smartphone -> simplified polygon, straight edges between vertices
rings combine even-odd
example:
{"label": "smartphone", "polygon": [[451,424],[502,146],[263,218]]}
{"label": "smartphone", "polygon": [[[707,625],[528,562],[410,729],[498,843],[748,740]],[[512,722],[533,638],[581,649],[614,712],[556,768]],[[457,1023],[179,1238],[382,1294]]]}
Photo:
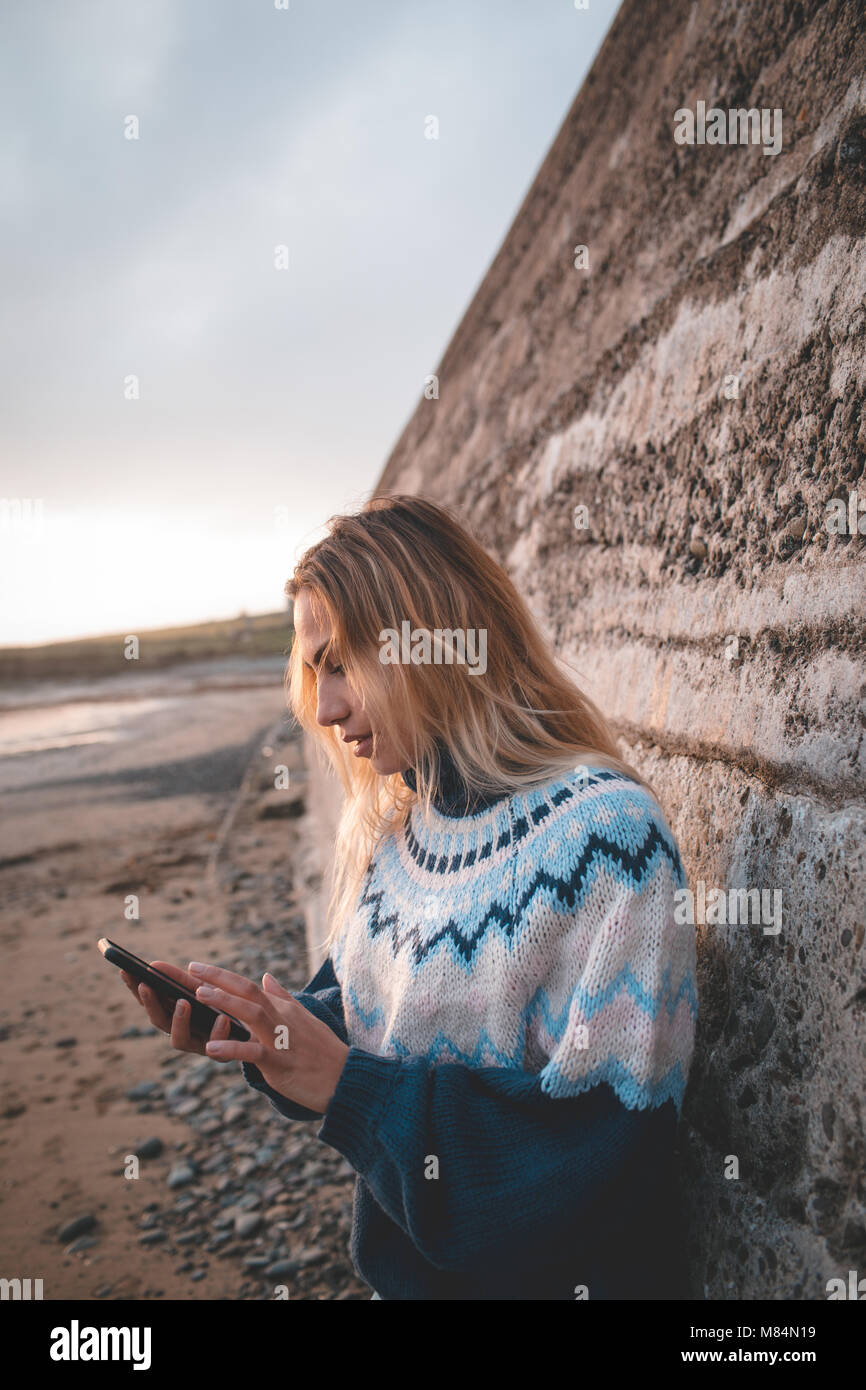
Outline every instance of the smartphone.
{"label": "smartphone", "polygon": [[[171,1009],[178,1000],[186,1000],[191,1005],[190,1034],[208,1041],[214,1023],[220,1012],[201,1002],[195,994],[142,959],[103,936],[97,943],[98,948],[106,960],[125,971],[138,982],[147,984]],[[251,1037],[245,1026],[228,1014],[231,1021],[230,1038],[239,1041],[247,1041]]]}

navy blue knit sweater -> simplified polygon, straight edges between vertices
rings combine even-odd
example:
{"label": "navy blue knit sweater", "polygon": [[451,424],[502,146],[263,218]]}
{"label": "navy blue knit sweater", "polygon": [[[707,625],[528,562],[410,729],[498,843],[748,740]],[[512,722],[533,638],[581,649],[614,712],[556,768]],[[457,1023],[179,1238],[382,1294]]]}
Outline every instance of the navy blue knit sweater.
{"label": "navy blue knit sweater", "polygon": [[[419,1019],[417,989],[403,1013],[383,980],[381,1009],[372,1003],[379,981],[341,958],[339,975],[330,956],[296,999],[350,1046],[346,1062],[317,1137],[346,1157],[357,1174],[350,1252],[357,1272],[383,1299],[534,1300],[687,1298],[675,1168],[677,1124],[689,1062],[695,1012],[692,938],[670,936],[674,928],[657,881],[662,866],[675,884],[685,882],[676,845],[654,801],[631,781],[605,770],[576,769],[579,781],[557,780],[525,797],[468,797],[446,758],[434,802],[439,849],[455,847],[452,834],[471,827],[474,849],[447,857],[418,846],[423,827],[415,815],[393,852],[448,876],[484,859],[484,872],[496,872],[488,821],[503,816],[495,846],[515,868],[498,911],[467,917],[480,892],[472,884],[459,921],[433,928],[422,943],[397,911],[383,916],[384,891],[371,865],[360,901],[374,946],[413,955],[407,989],[436,947],[471,976],[481,946],[496,934],[517,954],[534,921],[568,948],[547,979],[532,960],[533,990],[518,971],[501,995],[521,986],[511,1015],[492,1011],[471,1050],[460,1028],[469,1009],[433,999],[429,1036],[398,1020]],[[551,844],[543,845],[545,869],[529,873],[532,839],[519,828],[529,822],[566,844],[571,874],[550,864]],[[624,940],[635,929],[644,955],[593,963],[592,941],[615,929]],[[274,1092],[254,1065],[243,1064],[244,1077],[286,1118],[314,1120],[316,1113]],[[648,929],[636,906],[652,883],[651,910],[665,913],[661,944],[647,954]],[[598,919],[598,901],[610,902],[611,869],[628,879],[628,894]],[[648,1038],[645,1051],[618,1045],[617,1027]],[[573,1042],[578,1017],[593,1041]],[[548,918],[531,917],[540,895],[548,906]],[[409,768],[403,779],[415,790],[415,773]],[[362,944],[364,961],[370,963],[370,941]],[[571,955],[581,960],[568,979]],[[564,927],[577,928],[573,947]],[[460,905],[452,887],[448,906]]]}

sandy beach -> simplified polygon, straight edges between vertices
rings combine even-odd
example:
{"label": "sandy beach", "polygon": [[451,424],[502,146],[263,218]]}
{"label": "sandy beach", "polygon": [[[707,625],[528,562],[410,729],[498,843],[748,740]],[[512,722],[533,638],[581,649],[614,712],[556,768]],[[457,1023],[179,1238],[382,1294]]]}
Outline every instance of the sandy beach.
{"label": "sandy beach", "polygon": [[[298,833],[305,810],[302,752],[285,707],[281,660],[238,658],[85,684],[4,691],[0,721],[0,782],[4,822],[0,876],[2,919],[0,1206],[3,1277],[42,1279],[44,1299],[271,1299],[279,1295],[305,1299],[370,1299],[370,1290],[354,1275],[348,1253],[353,1175],[343,1157],[316,1141],[317,1122],[287,1122],[243,1082],[239,1066],[176,1052],[146,1018],[95,946],[105,935],[148,959],[214,961],[258,980],[267,968],[289,989],[308,980],[301,905],[296,894]],[[289,767],[289,788],[274,790],[274,768]],[[131,896],[138,898],[138,921],[126,916]],[[138,1155],[138,1177],[129,1177],[129,1155]]]}

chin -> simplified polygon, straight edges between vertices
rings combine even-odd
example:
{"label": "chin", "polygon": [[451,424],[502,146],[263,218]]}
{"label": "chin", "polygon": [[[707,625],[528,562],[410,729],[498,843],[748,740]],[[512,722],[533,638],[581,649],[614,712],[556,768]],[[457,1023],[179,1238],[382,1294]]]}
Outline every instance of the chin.
{"label": "chin", "polygon": [[370,757],[368,761],[374,772],[382,776],[387,776],[392,774],[401,770],[394,758],[383,754],[378,754],[374,752]]}

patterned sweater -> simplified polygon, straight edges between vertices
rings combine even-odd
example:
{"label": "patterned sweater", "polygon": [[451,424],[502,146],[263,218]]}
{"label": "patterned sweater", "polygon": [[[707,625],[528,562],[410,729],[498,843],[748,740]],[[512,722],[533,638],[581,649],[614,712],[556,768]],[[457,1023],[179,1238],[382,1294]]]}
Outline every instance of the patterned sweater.
{"label": "patterned sweater", "polygon": [[[582,767],[531,791],[470,800],[447,759],[428,824],[416,803],[406,826],[380,844],[339,945],[296,999],[333,1029],[351,1049],[317,1136],[346,1157],[357,1173],[350,1254],[358,1272],[383,1299],[687,1298],[674,1164],[676,1131],[692,1053],[697,1009],[694,928],[674,923],[673,893],[687,884],[677,846],[654,798],[634,781],[603,767]],[[287,1118],[319,1118],[268,1087],[257,1067],[244,1063],[244,1077]],[[415,790],[414,769],[402,777]]]}

